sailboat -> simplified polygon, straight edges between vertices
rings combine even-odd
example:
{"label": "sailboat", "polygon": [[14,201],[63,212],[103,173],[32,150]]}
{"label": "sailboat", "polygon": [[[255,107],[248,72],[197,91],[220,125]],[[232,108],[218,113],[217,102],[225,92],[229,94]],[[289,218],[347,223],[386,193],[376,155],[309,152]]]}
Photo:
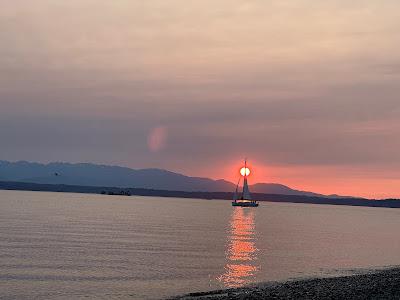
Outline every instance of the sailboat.
{"label": "sailboat", "polygon": [[245,160],[244,175],[243,173],[244,180],[243,185],[243,189],[240,195],[239,195],[238,191],[240,182],[240,178],[238,181],[234,195],[233,201],[232,202],[232,206],[251,207],[258,207],[259,204],[258,204],[256,200],[252,200],[248,185],[247,178],[248,175],[247,170],[247,160]]}

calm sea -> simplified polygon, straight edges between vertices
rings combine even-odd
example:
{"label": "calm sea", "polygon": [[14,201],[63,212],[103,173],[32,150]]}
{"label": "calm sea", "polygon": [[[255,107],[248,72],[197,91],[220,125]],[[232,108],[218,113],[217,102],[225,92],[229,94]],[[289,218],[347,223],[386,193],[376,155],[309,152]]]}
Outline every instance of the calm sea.
{"label": "calm sea", "polygon": [[110,299],[155,299],[190,292],[240,286],[257,282],[303,277],[342,274],[358,268],[382,267],[400,264],[400,209],[370,208],[322,205],[282,204],[264,202],[257,208],[232,208],[229,201],[142,197],[130,197],[38,192],[0,191],[0,299],[80,299],[87,298]]}

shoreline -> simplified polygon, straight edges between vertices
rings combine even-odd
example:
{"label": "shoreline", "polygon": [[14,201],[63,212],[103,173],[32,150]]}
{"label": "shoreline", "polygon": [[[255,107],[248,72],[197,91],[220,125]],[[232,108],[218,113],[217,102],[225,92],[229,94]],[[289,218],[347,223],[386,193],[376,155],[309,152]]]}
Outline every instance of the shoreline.
{"label": "shoreline", "polygon": [[366,273],[333,277],[327,277],[279,282],[274,282],[260,283],[253,286],[204,292],[199,292],[173,297],[167,299],[174,300],[207,300],[240,299],[400,299],[400,267],[393,267],[388,269],[367,271]]}
{"label": "shoreline", "polygon": [[[233,192],[194,192],[184,191],[162,190],[139,188],[129,188],[98,186],[85,186],[61,184],[43,184],[24,182],[18,182],[0,181],[0,190],[38,191],[58,192],[92,194],[99,194],[117,196],[146,196],[163,197],[167,198],[171,197],[176,198],[214,200],[222,200],[231,201],[233,197]],[[379,200],[359,198],[333,198],[310,196],[274,194],[253,193],[254,198],[261,202],[290,203],[306,204],[350,206],[361,207],[390,208],[400,208],[400,199],[387,199]]]}

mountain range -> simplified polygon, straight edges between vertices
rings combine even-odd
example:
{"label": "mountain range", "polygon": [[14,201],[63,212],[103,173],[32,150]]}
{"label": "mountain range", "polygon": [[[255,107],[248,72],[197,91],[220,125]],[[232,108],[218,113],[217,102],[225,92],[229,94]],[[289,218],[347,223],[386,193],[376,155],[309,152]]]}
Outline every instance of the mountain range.
{"label": "mountain range", "polygon": [[[223,179],[217,180],[199,177],[192,177],[169,171],[160,169],[133,169],[125,167],[115,166],[100,165],[88,163],[72,163],[56,162],[45,164],[23,161],[12,162],[6,161],[0,161],[0,181],[24,182],[44,184],[61,184],[87,186],[111,186],[123,188],[140,188],[162,190],[193,192],[232,192],[235,188],[234,184]],[[296,190],[284,185],[275,183],[257,183],[249,187],[251,191],[257,193],[291,195],[333,197],[338,198],[337,194],[328,196],[305,191]]]}

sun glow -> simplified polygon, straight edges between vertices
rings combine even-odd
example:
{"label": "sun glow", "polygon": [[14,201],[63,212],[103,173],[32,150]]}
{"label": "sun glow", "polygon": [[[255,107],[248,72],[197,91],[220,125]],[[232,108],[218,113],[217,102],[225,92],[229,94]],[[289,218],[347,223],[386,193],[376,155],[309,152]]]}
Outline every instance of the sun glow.
{"label": "sun glow", "polygon": [[246,167],[242,167],[240,170],[240,174],[243,176],[249,176],[250,172],[250,169]]}

